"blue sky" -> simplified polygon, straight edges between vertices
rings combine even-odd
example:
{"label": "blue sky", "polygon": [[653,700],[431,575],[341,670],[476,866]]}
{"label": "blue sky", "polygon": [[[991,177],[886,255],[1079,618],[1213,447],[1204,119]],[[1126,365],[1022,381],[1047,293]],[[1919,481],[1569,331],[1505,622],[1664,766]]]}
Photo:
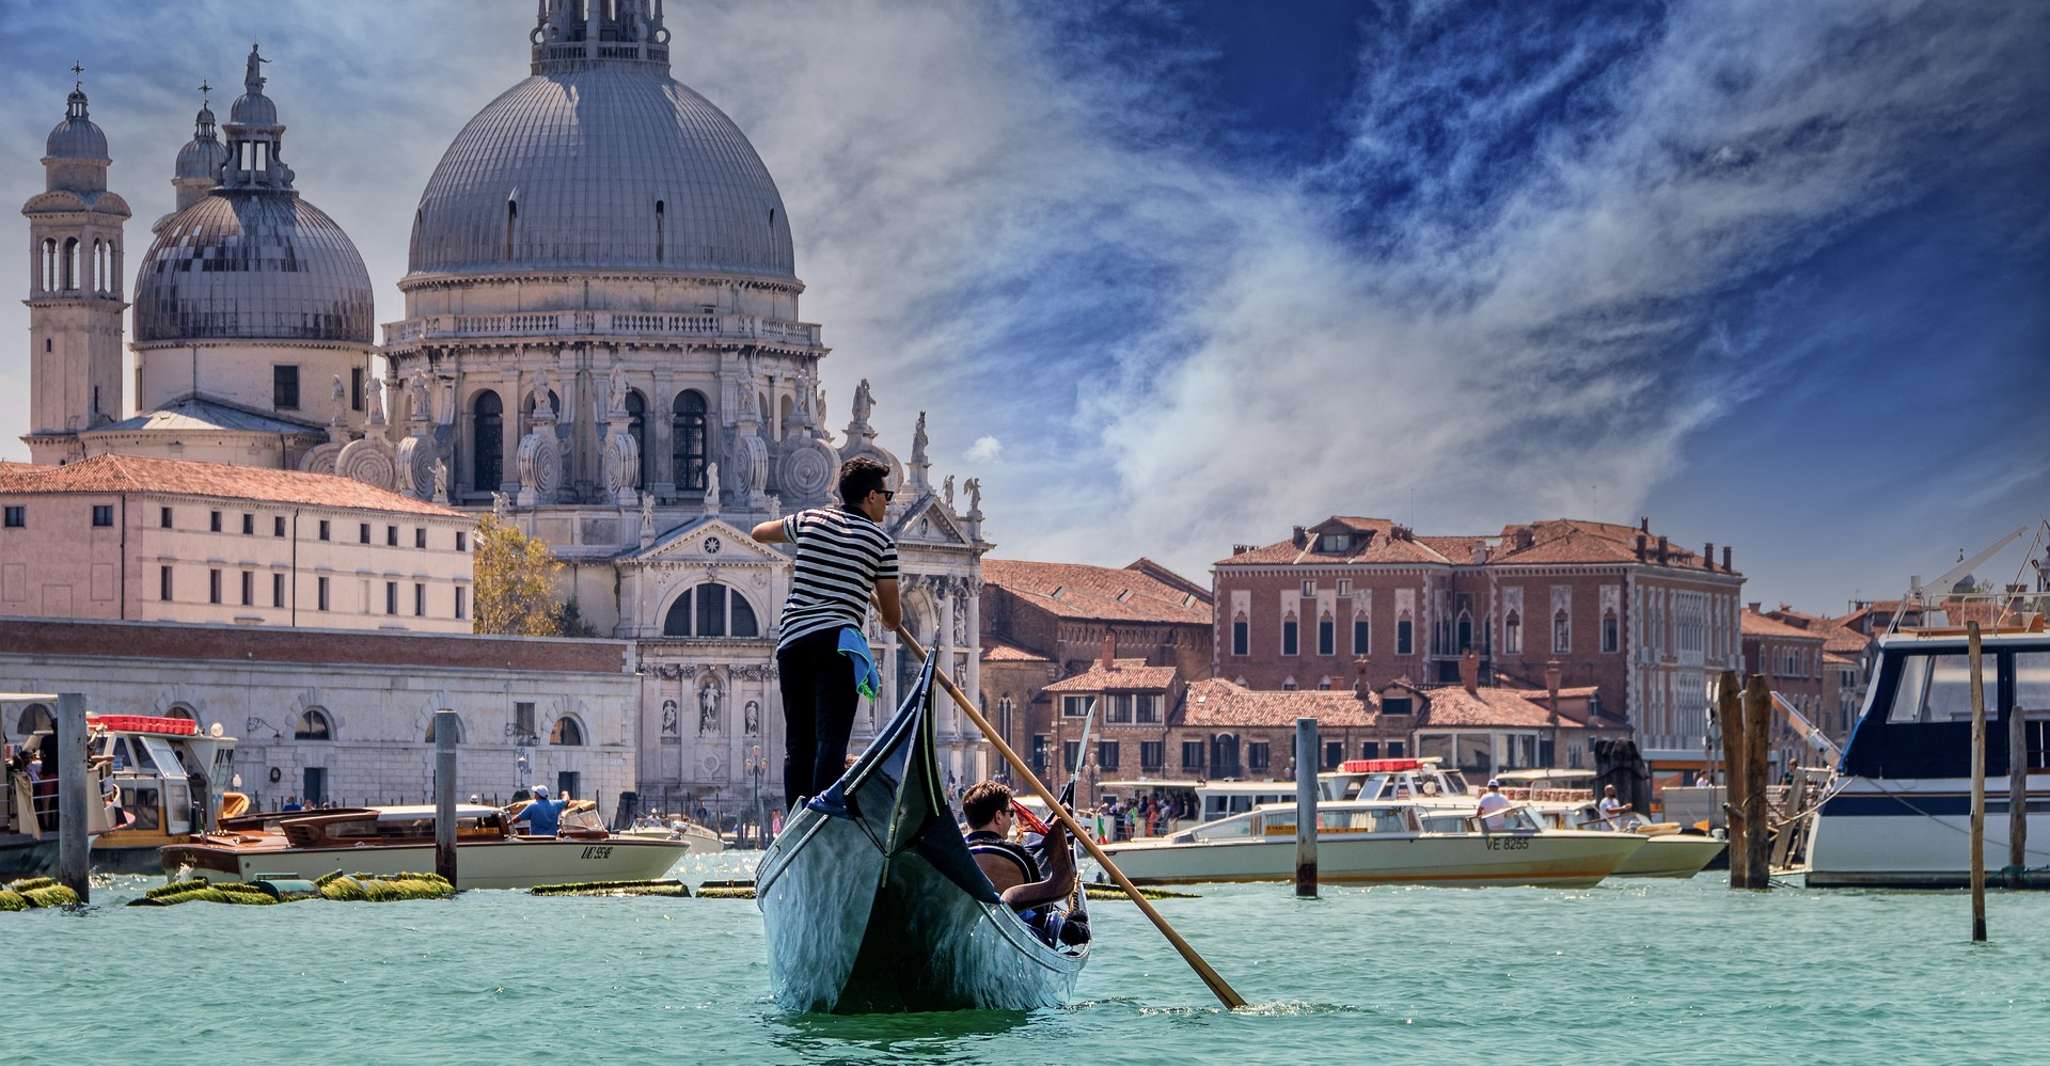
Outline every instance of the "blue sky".
{"label": "blue sky", "polygon": [[[1269,541],[1330,512],[1390,515],[1432,532],[1469,532],[1560,513],[1653,524],[1685,544],[1734,544],[1751,598],[1835,611],[1852,595],[1885,596],[2050,510],[2050,63],[2050,5],[1955,2],[1654,3],[926,4],[671,3],[677,77],[703,92],[745,128],[779,182],[794,222],[806,317],[825,324],[833,422],[861,376],[875,382],[878,426],[901,452],[918,410],[929,409],[938,468],[984,478],[990,534],[1005,555],[1122,563],[1143,552],[1199,575],[1235,541]],[[471,114],[524,74],[528,0],[230,3],[0,0],[0,81],[14,105],[0,121],[0,192],[19,202],[40,186],[41,139],[60,114],[76,58],[116,158],[114,185],[136,209],[131,245],[170,204],[169,163],[189,133],[199,79],[234,86],[250,39],[262,40],[300,189],[348,229],[369,262],[382,321],[396,320],[411,207],[443,148]],[[23,426],[25,347],[0,349],[0,425]],[[25,336],[24,310],[0,306],[5,336]],[[1979,576],[2010,579],[2021,555],[2013,549]],[[0,280],[24,291],[26,256],[13,256]]]}

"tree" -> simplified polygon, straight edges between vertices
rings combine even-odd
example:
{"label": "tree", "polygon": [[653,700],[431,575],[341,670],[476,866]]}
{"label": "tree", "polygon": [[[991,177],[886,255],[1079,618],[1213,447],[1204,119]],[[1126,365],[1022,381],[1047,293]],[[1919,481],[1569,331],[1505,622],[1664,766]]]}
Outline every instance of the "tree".
{"label": "tree", "polygon": [[482,517],[477,524],[474,562],[475,610],[474,631],[479,634],[553,636],[560,632],[560,617],[552,593],[552,579],[563,568],[546,543],[522,532],[518,527],[494,515]]}

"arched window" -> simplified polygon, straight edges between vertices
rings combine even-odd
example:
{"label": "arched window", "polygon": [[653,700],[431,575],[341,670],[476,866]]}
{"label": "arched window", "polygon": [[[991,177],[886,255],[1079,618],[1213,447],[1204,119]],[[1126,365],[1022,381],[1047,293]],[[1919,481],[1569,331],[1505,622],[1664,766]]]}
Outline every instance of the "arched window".
{"label": "arched window", "polygon": [[28,737],[40,731],[54,730],[54,718],[48,706],[38,703],[27,705],[18,718],[18,734],[23,737]]}
{"label": "arched window", "polygon": [[673,471],[677,488],[684,491],[704,491],[707,458],[706,420],[707,404],[704,395],[694,390],[685,390],[675,397],[672,408]]}
{"label": "arched window", "polygon": [[583,746],[585,742],[583,732],[579,724],[572,718],[564,716],[555,722],[549,734],[549,744],[556,746]]}
{"label": "arched window", "polygon": [[80,252],[78,238],[66,238],[64,245],[62,288],[67,291],[77,289],[79,284]]}
{"label": "arched window", "polygon": [[93,287],[96,292],[107,292],[107,283],[108,267],[107,244],[102,240],[95,239],[94,243],[93,266],[94,274]]}
{"label": "arched window", "polygon": [[761,632],[758,617],[751,605],[742,595],[717,582],[709,582],[697,586],[677,598],[665,615],[664,636],[756,638]]}
{"label": "arched window", "polygon": [[1328,613],[1324,613],[1318,621],[1317,634],[1318,655],[1323,656],[1331,656],[1336,654],[1335,628],[1335,619]]}
{"label": "arched window", "polygon": [[473,402],[473,437],[472,441],[473,473],[472,487],[477,491],[497,491],[502,481],[503,460],[502,421],[502,402],[495,391],[485,390],[478,393]]}
{"label": "arched window", "polygon": [[1456,650],[1462,653],[1472,647],[1473,641],[1473,622],[1469,612],[1462,611],[1458,617],[1456,625]]}
{"label": "arched window", "polygon": [[1281,626],[1281,644],[1280,653],[1285,656],[1293,656],[1299,654],[1299,622],[1293,614],[1284,616]]}
{"label": "arched window", "polygon": [[1399,614],[1396,623],[1396,655],[1410,655],[1414,653],[1414,622],[1409,612],[1405,611]]}
{"label": "arched window", "polygon": [[1556,611],[1553,620],[1553,653],[1558,654],[1570,653],[1571,649],[1571,637],[1569,616],[1563,608]]}
{"label": "arched window", "polygon": [[[428,744],[436,744],[437,736],[436,723],[439,718],[439,714],[432,714],[428,716],[428,720],[424,735],[424,742]],[[464,730],[461,719],[456,717],[454,731],[456,743],[461,744],[464,740]]]}
{"label": "arched window", "polygon": [[1506,654],[1514,655],[1522,653],[1522,641],[1520,615],[1518,611],[1512,609],[1507,614],[1504,625],[1504,648]]}
{"label": "arched window", "polygon": [[664,262],[665,255],[666,233],[666,225],[665,202],[658,199],[655,204],[655,228],[656,248],[655,257],[657,262]]}
{"label": "arched window", "polygon": [[295,740],[330,741],[334,738],[330,720],[322,710],[316,708],[305,711],[294,725],[294,736]]}
{"label": "arched window", "polygon": [[1604,611],[1604,615],[1601,623],[1601,634],[1602,652],[1615,653],[1620,648],[1620,630],[1619,623],[1615,610],[1611,608]]}
{"label": "arched window", "polygon": [[41,287],[43,291],[55,291],[59,288],[61,277],[58,256],[58,245],[54,238],[45,238],[42,243],[42,280]]}
{"label": "arched window", "polygon": [[1371,627],[1368,613],[1363,609],[1357,609],[1352,621],[1352,653],[1356,656],[1365,656],[1371,654]]}
{"label": "arched window", "polygon": [[1234,617],[1231,628],[1231,651],[1234,656],[1244,656],[1249,654],[1249,620],[1242,611]]}
{"label": "arched window", "polygon": [[629,390],[625,399],[625,409],[629,417],[629,434],[635,442],[640,459],[639,486],[644,490],[651,484],[650,473],[650,455],[647,447],[646,424],[646,403],[641,393],[636,390]]}
{"label": "arched window", "polygon": [[516,200],[508,199],[506,207],[506,213],[503,238],[503,258],[507,260],[513,259],[518,226],[518,208]]}

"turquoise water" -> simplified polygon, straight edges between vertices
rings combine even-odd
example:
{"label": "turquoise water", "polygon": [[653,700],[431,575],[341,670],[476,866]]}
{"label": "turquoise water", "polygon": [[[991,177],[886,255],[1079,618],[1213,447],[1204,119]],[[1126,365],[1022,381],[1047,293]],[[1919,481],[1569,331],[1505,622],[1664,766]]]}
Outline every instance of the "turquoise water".
{"label": "turquoise water", "polygon": [[[1210,887],[1202,899],[1164,901],[1160,907],[1256,1007],[1226,1014],[1129,903],[1097,903],[1098,948],[1069,1010],[858,1018],[787,1016],[770,1002],[759,914],[751,900],[537,898],[510,892],[469,892],[449,901],[237,907],[195,903],[169,909],[112,907],[156,881],[126,877],[102,884],[89,911],[0,913],[0,1063],[666,1063],[901,1062],[1135,1064],[1406,1061],[1416,1063],[2043,1062],[2050,1029],[2050,999],[2036,979],[2050,950],[2050,894],[1991,896],[1989,945],[1970,944],[1967,895],[1801,891],[1733,893],[1707,874],[1690,882],[1615,882],[1590,890],[1334,888],[1318,901],[1295,901],[1286,885]],[[677,877],[751,877],[752,853],[687,860]]]}

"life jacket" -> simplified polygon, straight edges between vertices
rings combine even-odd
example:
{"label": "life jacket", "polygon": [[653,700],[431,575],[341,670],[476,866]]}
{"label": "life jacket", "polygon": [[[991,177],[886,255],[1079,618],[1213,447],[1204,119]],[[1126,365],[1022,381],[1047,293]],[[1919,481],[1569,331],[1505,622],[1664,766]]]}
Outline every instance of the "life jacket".
{"label": "life jacket", "polygon": [[1044,879],[1039,863],[1030,851],[1021,846],[1006,840],[994,832],[985,830],[970,833],[965,837],[972,855],[999,855],[1016,864],[1023,876],[1022,884],[1036,883]]}

